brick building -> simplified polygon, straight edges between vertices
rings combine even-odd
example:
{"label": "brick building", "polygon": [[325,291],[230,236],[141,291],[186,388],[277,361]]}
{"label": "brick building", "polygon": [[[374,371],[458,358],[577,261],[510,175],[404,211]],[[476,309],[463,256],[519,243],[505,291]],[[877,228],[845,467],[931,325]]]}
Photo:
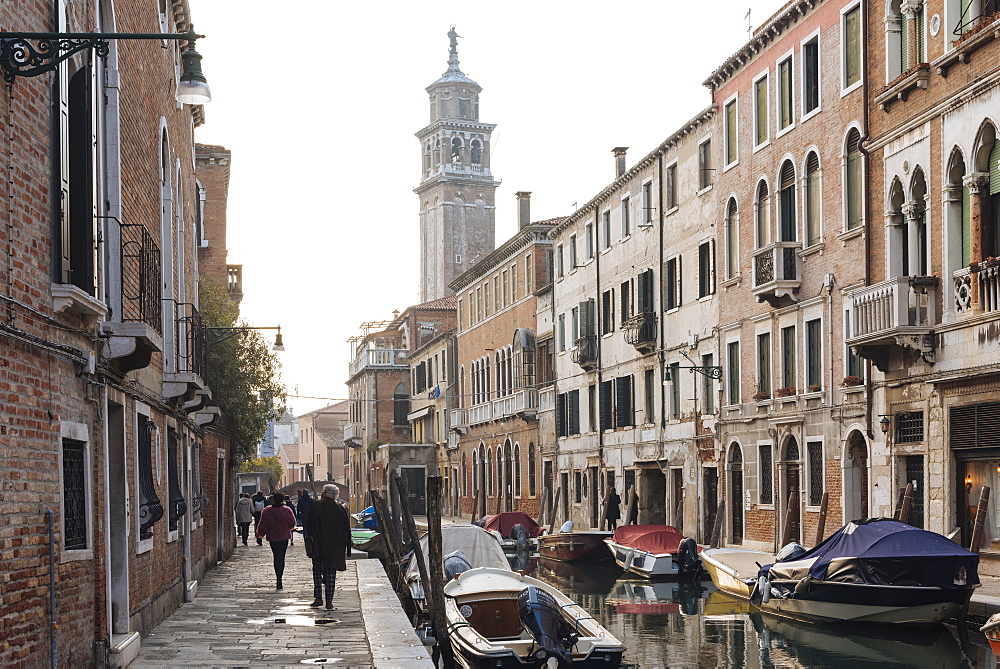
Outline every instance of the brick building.
{"label": "brick building", "polygon": [[[0,434],[5,447],[1,477],[6,513],[0,539],[4,608],[0,665],[14,667],[47,664],[51,634],[60,666],[127,665],[150,629],[195,593],[202,574],[233,549],[230,492],[234,464],[225,430],[206,429],[219,414],[209,406],[209,391],[198,371],[198,199],[193,159],[193,129],[203,121],[202,107],[176,103],[172,92],[184,44],[176,40],[112,40],[106,59],[85,48],[45,74],[16,78],[11,88],[3,194],[7,219],[0,234],[5,259],[0,332]],[[152,2],[84,3],[61,0],[53,3],[5,3],[0,9],[0,23],[6,31],[121,32],[183,32],[191,25],[187,0]],[[47,519],[53,520],[54,542],[49,546]],[[54,626],[40,625],[51,615]]]}
{"label": "brick building", "polygon": [[239,305],[243,298],[242,275],[242,264],[229,264],[226,244],[227,214],[226,208],[230,184],[231,152],[223,146],[195,144],[196,176],[195,187],[196,191],[195,238],[198,245],[199,275],[217,286],[224,287],[235,304]]}
{"label": "brick building", "polygon": [[459,432],[460,476],[463,502],[459,513],[480,517],[488,513],[519,510],[537,516],[540,504],[538,410],[535,331],[537,319],[535,291],[546,282],[548,255],[551,244],[547,237],[555,221],[530,222],[530,192],[518,192],[518,232],[448,285],[458,295],[457,368],[457,405],[450,428]]}
{"label": "brick building", "polygon": [[[852,318],[849,342],[873,365],[877,382],[874,414],[884,416],[885,432],[872,473],[884,510],[904,485],[914,483],[915,503],[910,522],[944,534],[958,526],[962,544],[971,542],[972,510],[984,485],[997,490],[1000,453],[998,435],[1000,376],[1000,302],[1000,144],[997,140],[1000,104],[1000,76],[994,66],[1000,56],[1000,10],[994,2],[945,0],[866,4],[867,93],[870,134],[865,144],[869,157],[869,285],[850,293]],[[990,511],[984,536],[982,570],[997,573],[1000,554],[1000,528],[995,511]]]}

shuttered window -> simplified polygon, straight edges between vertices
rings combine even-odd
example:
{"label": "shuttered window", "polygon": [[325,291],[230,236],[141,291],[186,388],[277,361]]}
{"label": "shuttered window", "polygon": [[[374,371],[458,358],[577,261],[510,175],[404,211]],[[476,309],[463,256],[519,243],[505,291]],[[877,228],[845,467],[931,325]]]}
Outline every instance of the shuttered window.
{"label": "shuttered window", "polygon": [[666,197],[667,201],[666,203],[667,211],[677,206],[677,196],[676,167],[676,163],[668,167],[666,171]]}
{"label": "shuttered window", "polygon": [[771,374],[771,344],[770,333],[762,333],[757,336],[757,356],[758,392],[769,395],[772,391]]}
{"label": "shuttered window", "polygon": [[727,396],[729,405],[735,405],[741,403],[740,380],[740,361],[739,342],[730,342],[727,346],[727,373],[728,391]]}
{"label": "shuttered window", "polygon": [[861,77],[861,11],[859,5],[844,14],[843,24],[844,40],[844,55],[843,59],[844,67],[844,89],[860,81]]}
{"label": "shuttered window", "polygon": [[563,437],[567,435],[567,424],[566,419],[567,415],[566,406],[566,393],[559,393],[556,398],[555,412],[556,430],[556,437]]}
{"label": "shuttered window", "polygon": [[623,324],[632,315],[631,292],[631,281],[626,281],[621,283],[620,288],[620,319]]}
{"label": "shuttered window", "polygon": [[783,129],[788,127],[794,122],[793,103],[793,71],[792,58],[790,57],[778,65],[779,124],[779,128]]}
{"label": "shuttered window", "polygon": [[588,337],[596,334],[595,321],[595,299],[591,299],[579,303],[578,311],[579,317],[579,337]]}
{"label": "shuttered window", "polygon": [[905,15],[900,14],[900,52],[899,56],[900,68],[900,72],[907,72],[909,68],[909,57],[908,46],[909,48],[908,22]]}
{"label": "shuttered window", "polygon": [[758,187],[757,194],[755,212],[756,234],[756,243],[758,249],[768,245],[770,241],[769,202],[769,191],[766,182],[761,181]]}
{"label": "shuttered window", "polygon": [[795,183],[795,171],[792,163],[789,159],[782,165],[779,199],[781,241],[795,241],[797,237],[796,210]]}
{"label": "shuttered window", "polygon": [[637,305],[639,313],[649,313],[653,312],[654,273],[652,269],[647,269],[640,274],[637,281]]}
{"label": "shuttered window", "polygon": [[699,298],[705,297],[715,292],[714,263],[714,241],[710,240],[700,244],[698,252],[698,269],[699,291]]}
{"label": "shuttered window", "polygon": [[926,61],[925,41],[925,11],[922,4],[917,10],[915,14],[915,25],[916,33],[915,37],[916,47],[916,64],[922,63]]}
{"label": "shuttered window", "polygon": [[754,83],[755,137],[755,145],[759,145],[764,143],[769,139],[768,108],[768,77],[766,76]]}
{"label": "shuttered window", "polygon": [[860,150],[860,133],[853,128],[848,136],[847,145],[846,188],[846,212],[847,216],[846,227],[849,231],[857,227],[862,223],[862,156]]}
{"label": "shuttered window", "polygon": [[735,163],[738,157],[737,148],[737,102],[735,98],[725,106],[725,117],[726,125],[725,138],[726,160],[727,165]]}
{"label": "shuttered window", "polygon": [[949,425],[950,447],[954,449],[969,448],[1000,448],[1000,402],[991,402],[950,408],[949,415]]}
{"label": "shuttered window", "polygon": [[632,375],[627,376],[615,378],[615,427],[629,427],[634,425],[633,410],[633,399]]}
{"label": "shuttered window", "polygon": [[821,323],[819,319],[806,321],[806,377],[807,391],[812,392],[819,390],[818,386],[822,386],[822,342]]}
{"label": "shuttered window", "polygon": [[820,78],[819,59],[819,48],[818,37],[803,45],[803,100],[803,110],[806,114],[818,108],[820,100],[819,92],[820,88],[819,83]]}
{"label": "shuttered window", "polygon": [[679,363],[672,363],[669,367],[671,382],[670,418],[675,419],[680,419],[681,415],[681,380],[680,367]]}
{"label": "shuttered window", "polygon": [[613,414],[613,381],[601,381],[599,393],[600,395],[600,428],[602,431],[610,429],[614,427]]}
{"label": "shuttered window", "polygon": [[989,191],[991,195],[1000,194],[1000,139],[995,140],[989,158]]}
{"label": "shuttered window", "polygon": [[812,151],[807,158],[806,171],[805,213],[806,219],[805,223],[806,245],[810,246],[819,242],[821,233],[820,214],[820,204],[821,196],[818,155]]}
{"label": "shuttered window", "polygon": [[797,374],[795,326],[790,326],[781,329],[782,361],[782,387],[795,389]]}
{"label": "shuttered window", "polygon": [[737,204],[735,199],[730,199],[727,209],[725,225],[726,237],[726,279],[733,278],[738,273],[739,269],[738,230],[738,213]]}
{"label": "shuttered window", "polygon": [[579,390],[572,390],[566,394],[567,430],[567,435],[576,435],[580,433],[580,417]]}

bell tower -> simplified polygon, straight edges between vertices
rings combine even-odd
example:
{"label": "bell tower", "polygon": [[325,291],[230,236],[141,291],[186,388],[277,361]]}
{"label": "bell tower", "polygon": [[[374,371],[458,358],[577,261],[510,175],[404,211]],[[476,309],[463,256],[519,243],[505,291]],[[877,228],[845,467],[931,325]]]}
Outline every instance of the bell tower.
{"label": "bell tower", "polygon": [[462,72],[459,66],[457,43],[458,37],[453,25],[449,31],[450,47],[447,71],[426,89],[429,95],[429,124],[416,134],[421,146],[421,181],[414,191],[418,196],[420,217],[421,303],[453,294],[447,284],[495,248],[495,191],[500,182],[494,180],[490,170],[490,141],[495,124],[482,123],[479,119],[479,98],[482,88]]}

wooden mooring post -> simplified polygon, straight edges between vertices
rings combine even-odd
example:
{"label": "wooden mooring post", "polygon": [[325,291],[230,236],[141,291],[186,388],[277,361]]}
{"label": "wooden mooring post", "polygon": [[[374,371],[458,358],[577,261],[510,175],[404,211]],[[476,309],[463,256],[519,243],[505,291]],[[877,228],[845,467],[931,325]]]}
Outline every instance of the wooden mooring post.
{"label": "wooden mooring post", "polygon": [[976,513],[971,540],[970,551],[979,554],[983,538],[987,511],[991,489],[985,485],[982,490]]}
{"label": "wooden mooring post", "polygon": [[539,513],[535,523],[540,527],[544,527],[548,521],[548,509],[547,505],[550,500],[550,490],[548,486],[543,486],[541,501]]}
{"label": "wooden mooring post", "polygon": [[556,491],[554,502],[551,508],[550,519],[549,532],[551,535],[554,531],[554,527],[557,519],[559,504],[563,490],[561,486]]}
{"label": "wooden mooring post", "polygon": [[636,508],[638,500],[634,487],[630,487],[628,493],[627,492],[629,502],[628,502],[626,518],[623,524],[637,524],[637,519]]}
{"label": "wooden mooring post", "polygon": [[599,531],[605,531],[607,528],[607,516],[610,493],[610,488],[605,491],[600,507]]}
{"label": "wooden mooring post", "polygon": [[428,524],[428,561],[429,581],[425,586],[425,600],[431,617],[438,649],[445,668],[456,667],[452,653],[445,611],[445,605],[443,565],[443,543],[441,525],[441,484],[442,480],[440,476],[432,476],[427,478]]}
{"label": "wooden mooring post", "polygon": [[828,492],[824,492],[822,496],[818,521],[815,544],[817,545],[822,542],[825,534],[825,526],[828,510],[829,496]]}
{"label": "wooden mooring post", "polygon": [[796,498],[795,491],[789,493],[784,524],[782,530],[781,541],[779,545],[779,550],[789,543],[791,536],[791,523],[793,507],[793,503],[798,505],[798,501]]}
{"label": "wooden mooring post", "polygon": [[409,592],[402,578],[400,548],[397,542],[391,516],[385,500],[377,491],[371,490],[371,501],[374,508],[386,554],[384,561],[386,572],[394,589],[401,598],[409,598]]}
{"label": "wooden mooring post", "polygon": [[896,520],[903,523],[909,523],[909,519],[912,507],[913,487],[913,482],[908,482],[905,488],[899,510]]}
{"label": "wooden mooring post", "polygon": [[719,501],[716,513],[716,517],[713,526],[709,542],[710,547],[714,548],[718,547],[721,539],[722,529],[724,522],[725,508],[725,495]]}

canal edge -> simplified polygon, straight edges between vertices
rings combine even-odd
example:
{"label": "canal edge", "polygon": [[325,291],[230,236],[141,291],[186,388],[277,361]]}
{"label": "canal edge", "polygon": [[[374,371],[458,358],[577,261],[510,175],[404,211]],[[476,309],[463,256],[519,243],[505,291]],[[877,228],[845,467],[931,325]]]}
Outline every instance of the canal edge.
{"label": "canal edge", "polygon": [[362,617],[373,665],[377,669],[391,669],[403,666],[422,669],[431,669],[435,667],[427,650],[415,632],[398,599],[380,562],[373,559],[352,560],[355,566]]}

